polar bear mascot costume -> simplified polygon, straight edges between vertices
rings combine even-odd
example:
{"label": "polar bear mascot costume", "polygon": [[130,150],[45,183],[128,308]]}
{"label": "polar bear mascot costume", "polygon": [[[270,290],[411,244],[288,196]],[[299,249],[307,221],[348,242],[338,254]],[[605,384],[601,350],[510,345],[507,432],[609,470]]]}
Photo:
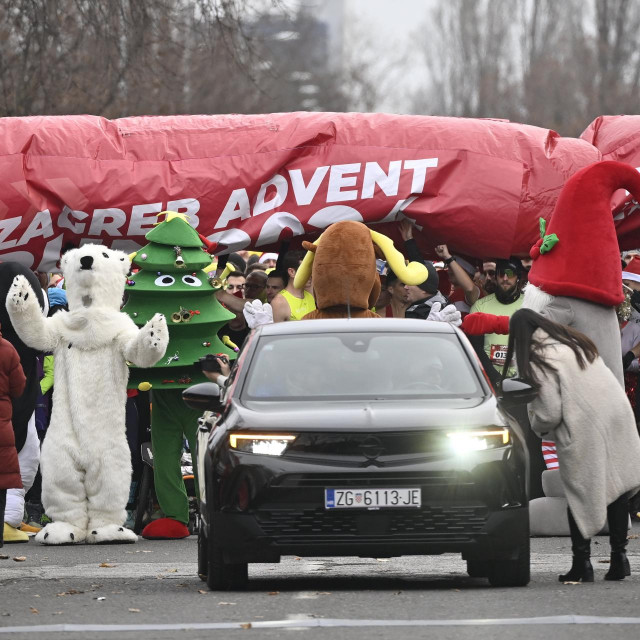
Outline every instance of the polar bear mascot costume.
{"label": "polar bear mascot costume", "polygon": [[67,291],[69,309],[44,319],[33,290],[23,275],[16,276],[7,294],[6,307],[18,335],[28,345],[40,351],[53,352],[55,382],[51,422],[41,451],[42,503],[52,521],[35,537],[38,542],[51,545],[90,543],[134,543],[138,537],[124,526],[131,475],[131,460],[125,432],[125,410],[128,373],[127,361],[141,367],[151,367],[164,356],[168,341],[168,331],[164,316],[158,313],[140,330],[120,308],[130,264],[127,254],[98,245],[88,244],[64,254],[61,264]]}

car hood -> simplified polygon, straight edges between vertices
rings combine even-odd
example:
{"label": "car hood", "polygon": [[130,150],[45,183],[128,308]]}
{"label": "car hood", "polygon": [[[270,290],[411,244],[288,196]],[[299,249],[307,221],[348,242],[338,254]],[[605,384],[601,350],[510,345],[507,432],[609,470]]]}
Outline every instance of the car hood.
{"label": "car hood", "polygon": [[312,431],[372,430],[377,431],[477,427],[506,424],[497,410],[497,404],[494,395],[483,398],[412,400],[351,401],[294,402],[252,401],[244,404],[234,403],[233,410],[236,414],[235,427],[253,429]]}

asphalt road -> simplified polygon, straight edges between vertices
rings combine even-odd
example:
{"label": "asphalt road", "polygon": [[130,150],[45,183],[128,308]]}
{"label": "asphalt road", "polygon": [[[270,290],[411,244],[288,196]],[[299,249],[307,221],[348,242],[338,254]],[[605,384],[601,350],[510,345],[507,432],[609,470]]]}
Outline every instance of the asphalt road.
{"label": "asphalt road", "polygon": [[[112,546],[43,547],[35,543],[6,545],[0,552],[10,557],[0,560],[0,639],[34,638],[45,633],[50,638],[188,638],[235,637],[247,633],[260,638],[292,637],[292,633],[312,639],[447,638],[482,640],[492,638],[527,640],[552,638],[637,639],[640,635],[640,526],[636,525],[628,547],[633,575],[622,582],[604,582],[609,550],[607,538],[596,538],[593,549],[596,583],[565,586],[557,581],[558,572],[568,569],[570,552],[568,538],[532,539],[532,581],[527,588],[498,589],[489,587],[486,580],[468,578],[465,563],[455,554],[387,559],[331,558],[285,558],[280,565],[251,565],[249,590],[242,592],[210,592],[196,574],[196,537],[178,541],[141,541],[134,545]],[[14,561],[17,556],[27,557],[24,561]]]}

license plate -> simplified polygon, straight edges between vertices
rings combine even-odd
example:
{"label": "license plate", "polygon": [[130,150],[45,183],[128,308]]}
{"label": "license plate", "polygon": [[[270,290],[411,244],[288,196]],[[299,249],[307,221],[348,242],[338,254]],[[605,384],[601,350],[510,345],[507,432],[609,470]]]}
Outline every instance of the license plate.
{"label": "license plate", "polygon": [[325,509],[346,508],[366,508],[371,509],[400,507],[411,508],[421,507],[421,488],[397,488],[391,489],[379,488],[374,489],[325,489]]}

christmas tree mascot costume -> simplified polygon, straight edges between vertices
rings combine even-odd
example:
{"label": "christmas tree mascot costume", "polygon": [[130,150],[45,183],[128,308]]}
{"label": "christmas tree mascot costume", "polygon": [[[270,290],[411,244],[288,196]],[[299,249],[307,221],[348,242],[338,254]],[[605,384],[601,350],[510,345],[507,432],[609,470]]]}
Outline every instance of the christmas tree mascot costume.
{"label": "christmas tree mascot costume", "polygon": [[53,352],[55,359],[55,383],[51,422],[41,451],[42,502],[48,516],[53,520],[36,537],[37,542],[50,545],[96,543],[136,542],[138,536],[124,527],[131,474],[131,460],[125,432],[125,409],[128,372],[127,361],[149,367],[164,355],[168,337],[165,318],[155,314],[140,330],[120,308],[130,264],[126,254],[102,246],[89,244],[66,253],[60,262],[67,289],[69,308],[45,319],[32,287],[23,275],[16,276],[7,296],[6,307],[16,331],[25,344],[39,351]]}
{"label": "christmas tree mascot costume", "polygon": [[236,316],[218,302],[204,268],[210,265],[211,257],[206,251],[201,237],[189,224],[184,214],[163,211],[164,219],[145,235],[149,243],[135,254],[133,261],[140,270],[127,281],[128,301],[123,309],[138,324],[142,324],[156,312],[164,313],[168,321],[170,339],[165,357],[151,369],[131,369],[130,386],[151,391],[152,410],[151,423],[155,492],[164,517],[153,521],[144,528],[142,536],[149,539],[175,539],[188,537],[189,505],[181,470],[181,460],[184,436],[188,440],[191,452],[195,452],[197,423],[200,413],[189,408],[183,402],[181,392],[185,388],[208,379],[193,365],[201,357],[209,353],[222,353],[233,359],[236,353],[217,338],[218,329]]}

